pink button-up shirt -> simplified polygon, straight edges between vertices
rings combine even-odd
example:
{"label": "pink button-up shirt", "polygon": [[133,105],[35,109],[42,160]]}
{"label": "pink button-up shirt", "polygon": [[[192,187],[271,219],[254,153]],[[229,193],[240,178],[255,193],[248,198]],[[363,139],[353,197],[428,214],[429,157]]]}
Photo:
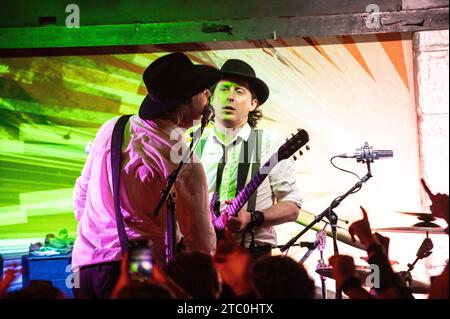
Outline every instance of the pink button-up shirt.
{"label": "pink button-up shirt", "polygon": [[[155,259],[162,263],[165,255],[164,233],[166,222],[166,204],[162,208],[157,218],[152,214],[167,183],[166,178],[179,164],[171,160],[171,150],[177,149],[182,145],[187,148],[180,133],[178,140],[169,138],[175,127],[171,122],[160,120],[154,121],[142,120],[136,115],[131,117],[125,129],[124,138],[122,145],[122,160],[120,180],[120,192],[121,211],[124,219],[125,229],[129,239],[144,238],[153,240]],[[74,211],[78,224],[78,231],[72,254],[72,268],[93,264],[118,260],[122,258],[115,217],[110,156],[110,147],[113,128],[118,118],[114,118],[103,125],[97,133],[81,175],[77,180],[74,190]],[[177,241],[183,236],[183,241],[188,250],[199,250],[212,254],[216,246],[216,239],[208,207],[208,189],[203,168],[197,159],[184,165],[175,184],[176,197]]]}

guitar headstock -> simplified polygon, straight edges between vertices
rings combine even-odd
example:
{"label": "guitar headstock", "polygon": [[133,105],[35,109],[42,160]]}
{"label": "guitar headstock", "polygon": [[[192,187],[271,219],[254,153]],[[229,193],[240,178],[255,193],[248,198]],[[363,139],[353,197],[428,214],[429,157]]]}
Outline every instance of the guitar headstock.
{"label": "guitar headstock", "polygon": [[298,132],[289,139],[286,142],[286,143],[281,146],[278,151],[278,158],[279,160],[283,160],[288,158],[291,156],[298,150],[309,142],[309,136],[307,132],[303,129],[298,129]]}

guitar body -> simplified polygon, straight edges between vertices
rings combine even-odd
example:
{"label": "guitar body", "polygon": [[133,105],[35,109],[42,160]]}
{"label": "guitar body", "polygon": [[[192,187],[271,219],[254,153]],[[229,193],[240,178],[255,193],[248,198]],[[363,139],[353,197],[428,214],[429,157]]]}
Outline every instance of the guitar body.
{"label": "guitar body", "polygon": [[303,129],[298,131],[295,135],[284,143],[259,170],[237,195],[230,204],[222,211],[220,216],[216,216],[214,212],[211,212],[212,220],[216,233],[218,239],[222,238],[226,224],[227,216],[237,216],[239,212],[255,191],[261,184],[268,175],[271,170],[277,165],[279,161],[283,160],[288,158],[309,142],[309,134]]}

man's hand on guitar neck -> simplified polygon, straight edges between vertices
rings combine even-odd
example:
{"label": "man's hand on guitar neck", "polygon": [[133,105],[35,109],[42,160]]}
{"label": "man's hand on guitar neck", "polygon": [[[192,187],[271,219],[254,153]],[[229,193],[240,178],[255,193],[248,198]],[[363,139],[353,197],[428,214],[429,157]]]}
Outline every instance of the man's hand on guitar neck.
{"label": "man's hand on guitar neck", "polygon": [[[247,226],[251,221],[251,213],[244,209],[242,209],[238,212],[238,216],[226,216],[224,213],[224,224],[229,231],[234,232],[238,232],[246,228]],[[228,205],[232,204],[232,200],[227,200],[224,202]]]}

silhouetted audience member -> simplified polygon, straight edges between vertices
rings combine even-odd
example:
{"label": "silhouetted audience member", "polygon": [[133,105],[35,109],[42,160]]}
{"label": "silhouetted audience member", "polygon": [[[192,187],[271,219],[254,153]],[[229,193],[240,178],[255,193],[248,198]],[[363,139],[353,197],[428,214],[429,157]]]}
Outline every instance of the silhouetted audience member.
{"label": "silhouetted audience member", "polygon": [[[351,224],[349,228],[349,232],[354,242],[356,236],[365,247],[368,255],[368,260],[369,264],[377,265],[379,270],[379,278],[373,288],[375,290],[377,297],[382,298],[412,299],[413,297],[410,290],[401,279],[393,270],[386,253],[386,244],[381,241],[383,237],[379,235],[373,235],[365,208],[361,207],[363,218]],[[337,282],[338,287],[351,298],[370,298],[370,295],[366,294],[361,286],[360,280],[355,275],[355,269],[352,257],[340,255],[336,255],[331,257],[329,261],[333,268],[333,272]]]}
{"label": "silhouetted audience member", "polygon": [[277,256],[270,256],[259,259],[254,265],[253,270],[253,282],[258,292],[262,298],[283,299],[313,299],[315,296],[315,288],[314,281],[309,277],[305,268],[290,257],[279,255]]}
{"label": "silhouetted audience member", "polygon": [[12,265],[12,268],[8,268],[5,272],[3,278],[0,278],[0,299],[5,298],[6,292],[10,285],[15,279],[18,275],[18,274],[21,270],[20,269],[16,269],[16,264]]}
{"label": "silhouetted audience member", "polygon": [[[121,261],[119,278],[111,294],[111,299],[125,299],[121,292],[125,289],[127,299],[131,299],[131,297],[127,297],[132,293],[126,292],[132,287],[139,287],[136,298],[145,298],[143,297],[138,297],[145,291],[151,292],[153,296],[158,295],[158,288],[154,287],[141,287],[138,281],[132,280],[128,270],[129,266],[128,252],[125,252]],[[151,278],[142,282],[148,284],[149,282],[153,285],[159,285],[170,292],[171,298],[178,298],[189,299],[192,297],[182,288],[168,275],[160,268],[156,261],[153,266],[153,272]],[[160,295],[159,299],[163,299],[163,295]]]}
{"label": "silhouetted audience member", "polygon": [[225,230],[223,238],[218,241],[216,252],[213,258],[214,264],[219,275],[222,280],[225,294],[223,294],[219,297],[224,299],[237,298],[249,299],[257,297],[257,293],[253,284],[251,276],[251,272],[252,258],[248,249],[237,244],[231,233],[226,228]]}
{"label": "silhouetted audience member", "polygon": [[51,281],[37,280],[33,280],[29,282],[29,286],[19,290],[6,293],[5,298],[8,299],[64,299],[66,298],[60,289],[54,287]]}
{"label": "silhouetted audience member", "polygon": [[198,251],[193,252],[184,252],[174,257],[165,268],[165,272],[181,287],[194,298],[217,299],[221,291],[221,283],[220,285],[218,274],[214,266],[211,256],[205,253]]}
{"label": "silhouetted audience member", "polygon": [[164,285],[157,283],[153,281],[146,281],[140,282],[136,281],[132,281],[127,285],[120,290],[116,297],[118,299],[172,299],[173,297],[172,293]]}
{"label": "silhouetted audience member", "polygon": [[351,256],[341,255],[335,255],[329,258],[329,263],[333,268],[333,276],[336,282],[336,288],[343,292],[351,299],[370,299],[375,298],[368,291],[363,288],[361,284],[360,279],[356,277],[355,272],[355,266],[353,258]]}
{"label": "silhouetted audience member", "polygon": [[[421,181],[423,186],[429,197],[432,203],[430,207],[431,212],[433,217],[444,219],[448,226],[449,216],[449,196],[446,194],[436,193],[438,194],[433,194],[426,184],[423,178]],[[438,276],[431,278],[431,286],[429,295],[429,299],[449,299],[449,267],[448,262],[443,272]],[[446,230],[447,234],[449,229],[447,226]]]}

